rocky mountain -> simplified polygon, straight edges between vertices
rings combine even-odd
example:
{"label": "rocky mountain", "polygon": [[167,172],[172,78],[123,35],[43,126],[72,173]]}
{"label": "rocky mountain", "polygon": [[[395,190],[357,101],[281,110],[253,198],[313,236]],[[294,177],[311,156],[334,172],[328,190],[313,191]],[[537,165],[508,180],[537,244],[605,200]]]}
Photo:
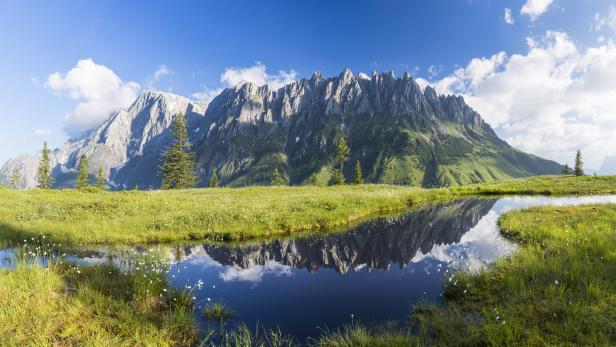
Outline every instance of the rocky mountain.
{"label": "rocky mountain", "polygon": [[[187,116],[189,134],[198,162],[199,185],[204,187],[212,171],[216,171],[222,185],[238,186],[268,183],[276,167],[291,184],[327,184],[330,178],[336,143],[340,136],[346,136],[351,149],[350,159],[344,173],[347,178],[352,178],[354,162],[360,161],[368,182],[438,186],[556,173],[562,171],[559,164],[518,151],[497,137],[489,125],[458,96],[438,95],[430,86],[422,90],[408,73],[397,79],[392,73],[354,75],[347,69],[336,77],[325,78],[316,72],[311,78],[294,82],[278,89],[246,83],[225,90],[207,105],[192,102],[185,98],[167,93],[147,92],[141,95],[128,110],[120,110],[101,126],[80,138],[71,141],[53,152],[54,173],[58,187],[73,186],[77,161],[84,154],[91,158],[92,174],[100,164],[109,174],[111,186],[118,189],[159,187],[160,181],[157,174],[161,154],[170,142],[169,128],[175,114],[183,111]],[[34,164],[31,156],[6,162],[0,171],[0,183],[5,182],[16,165],[31,168]],[[24,188],[33,186],[34,179],[30,169],[24,171]]]}

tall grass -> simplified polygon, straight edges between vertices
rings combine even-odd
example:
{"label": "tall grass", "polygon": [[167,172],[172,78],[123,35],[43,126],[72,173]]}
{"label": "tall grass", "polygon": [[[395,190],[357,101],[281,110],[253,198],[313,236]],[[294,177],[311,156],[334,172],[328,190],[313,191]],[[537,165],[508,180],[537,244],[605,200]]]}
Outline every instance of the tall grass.
{"label": "tall grass", "polygon": [[165,278],[166,272],[158,265],[148,264],[143,260],[139,260],[146,270],[123,272],[115,266],[108,264],[89,266],[80,266],[66,262],[63,258],[49,257],[44,259],[47,266],[41,265],[41,259],[27,249],[39,247],[29,243],[18,257],[14,270],[0,270],[0,346],[48,345],[135,346],[180,346],[193,344],[197,341],[198,333],[191,300],[186,294],[177,292],[166,286]]}
{"label": "tall grass", "polygon": [[71,190],[57,191],[17,191],[0,188],[0,240],[16,242],[41,233],[55,242],[78,244],[125,243],[130,244],[195,240],[234,241],[327,230],[361,220],[377,214],[403,210],[420,204],[448,200],[466,195],[487,194],[591,194],[616,193],[616,177],[567,177],[550,176],[439,189],[425,189],[401,186],[371,185],[325,187],[267,187],[200,189],[177,191],[163,191],[87,192]]}

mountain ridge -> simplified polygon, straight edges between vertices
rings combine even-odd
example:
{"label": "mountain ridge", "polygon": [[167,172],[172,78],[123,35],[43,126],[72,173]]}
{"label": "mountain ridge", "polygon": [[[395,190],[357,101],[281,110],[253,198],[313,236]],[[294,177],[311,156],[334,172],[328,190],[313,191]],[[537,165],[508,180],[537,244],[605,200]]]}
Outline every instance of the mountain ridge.
{"label": "mountain ridge", "polygon": [[[169,127],[178,111],[186,114],[189,137],[197,156],[199,186],[205,186],[211,172],[216,171],[223,184],[233,186],[268,183],[273,169],[278,168],[290,184],[326,184],[330,177],[335,144],[340,136],[347,136],[351,149],[351,162],[360,161],[367,179],[372,182],[429,186],[441,186],[544,174],[557,174],[561,169],[560,164],[518,151],[499,138],[482,117],[465,103],[461,96],[439,95],[428,85],[423,91],[408,73],[397,79],[391,72],[354,75],[348,68],[337,76],[325,78],[317,72],[308,78],[295,81],[277,89],[246,82],[224,90],[206,105],[174,94],[151,91],[143,92],[128,109],[117,111],[99,127],[53,151],[52,164],[58,187],[69,187],[73,184],[75,167],[82,154],[90,158],[92,174],[100,164],[109,175],[111,187],[115,189],[156,188],[160,183],[157,173],[161,154],[171,141]],[[33,161],[30,157],[27,162],[13,159],[4,164],[0,172],[0,184],[5,183],[16,166],[25,173],[22,188],[31,188],[35,179],[31,177]],[[346,165],[344,174],[351,179],[353,165]]]}

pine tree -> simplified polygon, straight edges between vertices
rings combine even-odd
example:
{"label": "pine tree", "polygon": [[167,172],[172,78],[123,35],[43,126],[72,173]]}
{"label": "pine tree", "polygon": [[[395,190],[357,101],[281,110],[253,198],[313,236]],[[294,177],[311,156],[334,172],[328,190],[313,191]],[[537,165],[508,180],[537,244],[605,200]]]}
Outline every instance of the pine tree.
{"label": "pine tree", "polygon": [[312,185],[316,185],[315,186],[319,184],[318,179],[317,173],[312,173],[309,179],[309,183]]}
{"label": "pine tree", "polygon": [[562,172],[562,175],[570,175],[571,171],[568,165],[569,164],[565,164],[564,168]]}
{"label": "pine tree", "polygon": [[44,142],[44,146],[42,151],[37,174],[37,178],[38,188],[43,189],[51,189],[53,185],[53,178],[51,175],[51,168],[49,154],[49,150],[46,142]]}
{"label": "pine tree", "polygon": [[102,190],[106,189],[107,184],[107,180],[105,176],[103,166],[101,165],[99,165],[97,172],[96,183],[96,187]]}
{"label": "pine tree", "polygon": [[90,183],[89,178],[89,162],[87,156],[83,155],[82,156],[79,162],[78,169],[77,177],[76,186],[79,189],[84,189],[88,187],[89,187]]}
{"label": "pine tree", "polygon": [[13,171],[11,175],[9,180],[9,184],[10,188],[15,189],[20,189],[21,187],[22,178],[19,170],[16,166]]}
{"label": "pine tree", "polygon": [[285,181],[283,177],[281,175],[278,169],[279,168],[275,168],[274,172],[273,172],[271,180],[271,184],[277,186],[285,185]]}
{"label": "pine tree", "polygon": [[356,161],[355,170],[355,175],[353,183],[356,184],[361,184],[365,183],[365,181],[362,175],[362,171],[360,161],[358,160]]}
{"label": "pine tree", "polygon": [[344,184],[345,182],[344,173],[343,175],[344,164],[349,158],[349,154],[350,150],[347,144],[344,135],[339,140],[336,149],[336,154],[335,161],[339,168],[334,171],[333,175],[332,184],[337,185]]}
{"label": "pine tree", "polygon": [[576,154],[575,160],[574,171],[574,175],[577,176],[584,176],[584,174],[582,158],[580,150],[578,150]]}
{"label": "pine tree", "polygon": [[190,145],[188,141],[188,133],[185,118],[183,114],[179,113],[175,118],[172,129],[173,143],[171,147],[164,152],[162,161],[164,161],[160,169],[160,174],[162,178],[161,189],[184,189],[194,187],[197,179],[195,171],[195,156],[193,152],[190,152]]}
{"label": "pine tree", "polygon": [[218,177],[216,173],[216,171],[212,170],[210,180],[209,179],[208,187],[213,188],[217,188],[218,186]]}

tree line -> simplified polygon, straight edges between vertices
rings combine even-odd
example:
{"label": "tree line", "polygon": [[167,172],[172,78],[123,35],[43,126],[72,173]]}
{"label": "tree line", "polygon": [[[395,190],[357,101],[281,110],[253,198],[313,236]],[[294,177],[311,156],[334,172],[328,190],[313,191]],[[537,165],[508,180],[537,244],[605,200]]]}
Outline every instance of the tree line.
{"label": "tree line", "polygon": [[572,171],[568,164],[569,163],[566,163],[562,172],[562,175],[566,175],[583,176],[585,175],[584,171],[582,157],[581,152],[578,148],[574,161],[574,167]]}

